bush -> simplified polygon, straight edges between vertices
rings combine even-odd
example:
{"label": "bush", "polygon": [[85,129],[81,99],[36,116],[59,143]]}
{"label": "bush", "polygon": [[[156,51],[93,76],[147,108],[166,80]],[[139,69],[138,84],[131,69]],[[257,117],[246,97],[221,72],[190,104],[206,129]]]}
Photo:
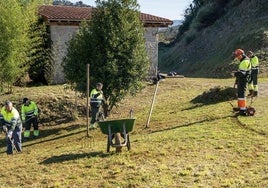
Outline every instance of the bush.
{"label": "bush", "polygon": [[197,15],[196,20],[196,26],[195,26],[198,31],[202,30],[202,29],[214,24],[217,19],[221,17],[224,13],[224,7],[223,9],[220,5],[214,2],[212,3],[210,3],[205,6],[201,7]]}
{"label": "bush", "polygon": [[196,31],[190,31],[186,33],[185,36],[185,42],[187,45],[191,43],[196,37],[197,33],[196,35]]}

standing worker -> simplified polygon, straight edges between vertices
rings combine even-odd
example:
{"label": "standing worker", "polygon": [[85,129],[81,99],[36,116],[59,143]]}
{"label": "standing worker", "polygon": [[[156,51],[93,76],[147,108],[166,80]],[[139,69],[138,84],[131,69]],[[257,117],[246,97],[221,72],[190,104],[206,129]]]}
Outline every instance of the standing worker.
{"label": "standing worker", "polygon": [[13,147],[17,152],[21,152],[22,150],[21,136],[22,132],[22,124],[21,119],[19,113],[13,106],[12,102],[6,100],[4,108],[3,106],[0,113],[0,118],[3,132],[6,134],[7,147],[7,151],[6,152],[8,155],[13,154]]}
{"label": "standing worker", "polygon": [[242,115],[246,115],[246,92],[248,80],[250,76],[251,68],[251,66],[249,58],[247,57],[242,49],[236,49],[234,53],[235,56],[239,61],[238,71],[235,72],[235,74],[237,81],[237,88],[238,102],[239,114]]}
{"label": "standing worker", "polygon": [[247,54],[247,55],[250,59],[251,65],[251,78],[248,84],[249,90],[249,95],[247,96],[254,97],[258,96],[258,81],[259,65],[259,61],[257,56],[251,51],[250,50]]}
{"label": "standing worker", "polygon": [[33,134],[34,138],[38,137],[39,135],[38,122],[37,118],[38,114],[38,108],[35,102],[31,101],[27,98],[23,98],[23,104],[21,108],[21,115],[23,123],[25,127],[24,136],[25,139],[28,139],[30,136],[30,132],[31,126],[32,124],[34,129]]}
{"label": "standing worker", "polygon": [[97,83],[96,88],[91,91],[90,96],[91,115],[90,129],[92,129],[96,128],[95,122],[97,121],[97,114],[98,114],[102,103],[104,99],[103,94],[102,87],[103,89],[103,84],[101,83]]}

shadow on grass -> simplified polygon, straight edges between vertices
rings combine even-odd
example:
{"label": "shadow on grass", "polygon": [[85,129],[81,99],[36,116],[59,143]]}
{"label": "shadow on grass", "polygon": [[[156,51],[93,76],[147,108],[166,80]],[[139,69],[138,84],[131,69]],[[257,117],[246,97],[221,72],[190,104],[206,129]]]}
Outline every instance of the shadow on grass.
{"label": "shadow on grass", "polygon": [[[81,128],[81,126],[77,124],[76,124],[63,128],[62,127],[54,128],[47,127],[47,129],[41,130],[40,129],[41,134],[39,138],[36,139],[30,138],[28,140],[24,140],[22,141],[23,145],[23,147],[28,147],[34,145],[43,143],[59,139],[74,135],[78,134],[82,132],[85,132],[85,130],[83,130],[72,133],[61,135],[61,131],[73,131]],[[0,140],[0,148],[6,148],[6,142],[5,138],[1,139]],[[44,139],[49,136],[51,135],[55,135],[55,138],[48,139]],[[58,136],[57,137],[56,135],[60,135]],[[0,152],[0,153],[4,153],[2,152]]]}
{"label": "shadow on grass", "polygon": [[71,136],[84,132],[86,131],[83,130],[78,132],[68,134],[60,135],[62,136],[57,136],[53,138],[49,139],[41,140],[38,141],[38,139],[36,139],[36,142],[32,143],[23,142],[24,143],[23,147],[27,147],[32,146],[34,145],[43,143],[56,140]]}
{"label": "shadow on grass", "polygon": [[209,105],[227,101],[229,101],[237,99],[236,88],[228,87],[223,87],[217,86],[215,87],[208,90],[210,91],[206,91],[196,97],[190,101],[192,103],[197,105],[192,106],[188,108],[182,109],[182,111],[189,110],[191,110],[195,108],[201,107],[205,105]]}
{"label": "shadow on grass", "polygon": [[179,128],[192,126],[197,125],[201,123],[208,122],[217,121],[215,120],[230,118],[230,117],[232,118],[236,117],[233,115],[230,115],[226,116],[218,118],[211,118],[198,121],[190,123],[177,126],[164,129],[160,130],[157,130],[150,132],[150,134],[158,132],[168,131],[169,130],[173,130]]}
{"label": "shadow on grass", "polygon": [[173,130],[179,128],[192,126],[200,124],[200,123],[209,122],[215,121],[221,119],[232,118],[234,123],[235,124],[245,129],[258,134],[261,136],[268,137],[268,134],[266,132],[257,130],[252,127],[248,126],[240,121],[238,119],[236,114],[232,115],[230,115],[218,118],[214,118],[206,119],[190,123],[177,126],[164,129],[160,130],[151,131],[149,134],[171,130]]}
{"label": "shadow on grass", "polygon": [[90,152],[92,153],[75,154],[65,154],[58,156],[54,156],[45,160],[39,164],[44,164],[61,163],[67,161],[77,160],[78,159],[92,157],[101,157],[103,158],[108,156],[112,154],[100,152]]}
{"label": "shadow on grass", "polygon": [[[74,133],[66,134],[59,136],[55,136],[54,138],[48,139],[44,139],[44,138],[43,134],[40,138],[36,139],[33,139],[26,141],[21,142],[23,143],[23,148],[29,147],[35,145],[43,143],[52,141],[60,139],[71,136],[84,132],[86,131],[82,130]],[[0,141],[0,148],[2,148],[6,147],[6,143],[5,139],[1,140]],[[5,152],[0,152],[0,153],[4,153]]]}
{"label": "shadow on grass", "polygon": [[[54,140],[62,138],[83,132],[84,131],[79,131],[74,133],[66,134],[62,136],[56,136],[56,135],[60,135],[62,134],[61,131],[68,131],[66,132],[77,130],[75,129],[79,129],[82,127],[78,124],[73,124],[73,125],[66,127],[60,127],[60,126],[56,128],[54,127],[52,128],[48,126],[46,127],[48,128],[40,130],[40,134],[39,138],[30,138],[26,140],[23,140],[23,143],[28,143],[34,141],[38,141],[38,142],[31,144],[25,144],[28,145],[32,145],[45,142],[48,141]],[[55,137],[56,138],[45,140],[40,141],[40,139],[44,139],[51,135],[55,135]]]}

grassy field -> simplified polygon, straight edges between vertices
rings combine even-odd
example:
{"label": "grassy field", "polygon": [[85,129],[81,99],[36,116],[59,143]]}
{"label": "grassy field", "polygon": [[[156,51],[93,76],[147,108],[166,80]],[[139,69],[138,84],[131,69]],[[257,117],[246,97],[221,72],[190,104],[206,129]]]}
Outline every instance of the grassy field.
{"label": "grassy field", "polygon": [[[0,100],[12,99],[12,101],[18,101],[22,98],[24,93],[31,91],[29,97],[37,101],[41,110],[40,121],[41,136],[37,139],[28,141],[23,143],[23,153],[7,156],[5,152],[6,146],[3,133],[0,137],[0,155],[1,159],[0,172],[0,187],[112,187],[120,188],[149,187],[227,187],[262,188],[268,186],[268,99],[268,79],[260,79],[260,96],[254,99],[251,105],[257,109],[255,116],[247,117],[235,117],[232,111],[232,105],[236,106],[236,101],[232,95],[226,91],[233,86],[233,79],[170,78],[160,81],[149,126],[146,128],[147,119],[156,85],[149,85],[139,94],[135,97],[127,97],[112,113],[108,119],[116,119],[129,117],[129,110],[133,108],[135,117],[137,118],[134,131],[130,133],[131,147],[129,152],[125,146],[121,153],[116,153],[113,147],[110,153],[106,153],[106,145],[107,135],[102,134],[99,129],[90,131],[87,138],[85,111],[86,98],[76,97],[73,91],[65,90],[60,86],[24,88],[15,88],[15,95],[2,95]],[[75,112],[74,104],[75,102],[79,113]],[[70,121],[75,116],[76,121]]]}

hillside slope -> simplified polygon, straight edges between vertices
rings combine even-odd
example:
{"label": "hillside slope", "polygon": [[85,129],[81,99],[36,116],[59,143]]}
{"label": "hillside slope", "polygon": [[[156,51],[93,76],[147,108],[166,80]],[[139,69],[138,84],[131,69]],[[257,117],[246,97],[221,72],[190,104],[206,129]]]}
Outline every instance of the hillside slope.
{"label": "hillside slope", "polygon": [[[11,99],[15,104],[26,92],[31,99],[37,101],[41,110],[40,119],[40,138],[27,140],[23,144],[23,153],[7,156],[5,152],[6,148],[4,134],[0,134],[0,155],[1,159],[0,172],[0,188],[26,187],[51,188],[79,187],[92,188],[103,188],[126,187],[130,188],[187,187],[241,187],[260,188],[267,187],[268,135],[268,107],[268,78],[260,78],[260,94],[258,98],[254,98],[253,105],[257,111],[255,116],[243,117],[234,115],[230,103],[236,105],[236,99],[232,93],[233,79],[172,78],[160,80],[149,127],[145,128],[155,89],[155,85],[147,85],[142,92],[135,97],[128,96],[118,107],[112,111],[109,120],[129,117],[129,110],[133,108],[136,121],[134,131],[130,133],[131,147],[130,152],[124,147],[121,153],[115,153],[115,148],[111,148],[111,152],[106,153],[107,136],[98,129],[89,131],[89,137],[87,137],[85,111],[86,99],[72,91],[60,86],[53,86],[22,88],[14,88],[14,95],[1,95],[1,100]],[[75,110],[76,102],[78,109],[78,119],[70,122]]]}
{"label": "hillside slope", "polygon": [[168,71],[173,70],[181,74],[188,76],[220,77],[230,77],[230,71],[236,69],[236,66],[230,66],[232,52],[237,48],[242,48],[246,51],[250,50],[255,51],[260,60],[262,76],[267,76],[268,58],[268,15],[267,11],[268,5],[268,0],[244,0],[237,6],[232,8],[221,18],[212,25],[198,32],[192,29],[183,35],[180,41],[171,47],[164,47],[160,46],[159,51],[159,67],[161,71]]}

